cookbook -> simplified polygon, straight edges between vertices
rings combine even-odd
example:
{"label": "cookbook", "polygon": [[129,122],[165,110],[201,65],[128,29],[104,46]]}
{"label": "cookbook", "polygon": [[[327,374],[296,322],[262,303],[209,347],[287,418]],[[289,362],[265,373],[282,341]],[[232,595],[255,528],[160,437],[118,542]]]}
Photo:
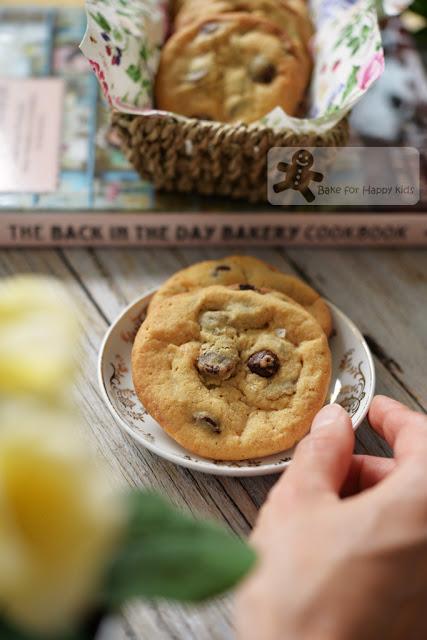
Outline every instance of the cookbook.
{"label": "cookbook", "polygon": [[[295,192],[286,202],[255,204],[242,200],[161,192],[139,177],[122,153],[117,133],[111,126],[111,110],[88,63],[78,47],[86,31],[86,15],[82,9],[50,9],[1,7],[0,13],[0,133],[3,148],[0,152],[0,245],[17,247],[42,246],[168,246],[191,245],[382,246],[427,245],[427,167],[426,163],[427,81],[424,50],[404,28],[399,18],[390,19],[383,26],[382,34],[386,60],[385,72],[350,115],[350,151],[361,157],[363,197],[336,191],[339,187],[312,182],[318,200],[312,203]],[[376,174],[380,168],[388,183],[384,187]],[[374,190],[379,188],[391,190],[381,194],[380,206]],[[340,174],[340,184],[348,184],[349,178]],[[416,182],[413,177],[413,160],[416,167]],[[375,153],[365,153],[375,147]]]}

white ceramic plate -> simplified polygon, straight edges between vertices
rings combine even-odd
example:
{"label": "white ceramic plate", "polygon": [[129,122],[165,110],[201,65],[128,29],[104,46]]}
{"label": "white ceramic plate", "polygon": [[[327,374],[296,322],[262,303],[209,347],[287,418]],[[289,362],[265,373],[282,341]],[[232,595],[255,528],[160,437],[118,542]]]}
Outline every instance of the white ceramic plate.
{"label": "white ceramic plate", "polygon": [[[143,446],[160,456],[179,465],[204,473],[228,476],[252,476],[279,473],[290,463],[294,450],[288,450],[276,455],[263,458],[236,462],[221,462],[199,457],[187,451],[168,436],[154,419],[147,413],[137,397],[133,385],[131,371],[131,351],[136,334],[144,319],[147,308],[154,291],[150,291],[125,309],[109,329],[102,344],[99,358],[98,371],[99,382],[103,398],[118,424]],[[375,370],[371,353],[360,331],[338,308],[331,304],[335,332],[330,341],[333,364],[332,379],[327,402],[338,402],[349,412],[355,429],[359,426],[367,414],[375,389]]]}

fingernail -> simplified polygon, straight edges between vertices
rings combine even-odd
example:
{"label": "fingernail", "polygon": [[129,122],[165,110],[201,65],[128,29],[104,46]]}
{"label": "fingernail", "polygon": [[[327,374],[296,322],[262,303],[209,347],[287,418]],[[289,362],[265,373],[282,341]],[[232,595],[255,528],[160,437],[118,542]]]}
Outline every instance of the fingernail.
{"label": "fingernail", "polygon": [[342,419],[343,415],[345,415],[345,411],[340,405],[336,404],[332,404],[324,407],[318,414],[313,421],[311,430],[314,431],[318,429],[323,428],[330,426],[338,420]]}

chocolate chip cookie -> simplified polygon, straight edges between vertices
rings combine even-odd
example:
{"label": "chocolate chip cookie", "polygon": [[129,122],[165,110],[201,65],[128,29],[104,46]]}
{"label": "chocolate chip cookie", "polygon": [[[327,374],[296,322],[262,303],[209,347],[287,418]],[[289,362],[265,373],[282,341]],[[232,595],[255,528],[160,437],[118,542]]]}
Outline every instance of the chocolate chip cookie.
{"label": "chocolate chip cookie", "polygon": [[177,9],[174,29],[178,30],[187,27],[199,19],[217,14],[235,12],[246,12],[258,18],[269,21],[281,29],[286,31],[292,39],[298,38],[307,45],[314,32],[313,26],[305,0],[184,0]]}
{"label": "chocolate chip cookie", "polygon": [[269,293],[213,286],[163,299],[149,315],[137,335],[132,354],[133,379],[137,394],[147,410],[172,438],[188,450],[204,457],[220,460],[240,460],[273,454],[290,448],[308,432],[313,418],[325,401],[331,376],[331,358],[326,336],[312,316],[300,306]]}
{"label": "chocolate chip cookie", "polygon": [[262,261],[250,256],[231,256],[221,260],[207,261],[195,264],[175,274],[162,285],[154,297],[150,306],[150,310],[155,308],[159,302],[174,295],[200,288],[215,285],[236,285],[242,288],[271,289],[287,295],[301,305],[314,316],[328,337],[332,334],[332,318],[328,305],[316,291],[299,279],[291,275],[282,273],[274,267]]}
{"label": "chocolate chip cookie", "polygon": [[279,105],[290,115],[294,115],[302,102],[311,72],[311,61],[307,51],[284,31],[269,22],[245,13],[230,13],[208,17],[173,34],[164,46],[156,81],[156,100],[158,109],[174,112],[189,117],[232,123],[257,121]]}

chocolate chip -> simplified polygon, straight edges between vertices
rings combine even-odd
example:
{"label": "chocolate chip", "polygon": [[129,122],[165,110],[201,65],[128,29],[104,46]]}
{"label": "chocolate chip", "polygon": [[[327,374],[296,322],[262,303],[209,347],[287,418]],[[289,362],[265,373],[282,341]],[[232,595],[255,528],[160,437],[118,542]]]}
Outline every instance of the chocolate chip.
{"label": "chocolate chip", "polygon": [[218,30],[220,25],[216,22],[207,22],[201,27],[200,32],[201,33],[210,35],[210,34],[214,33]]}
{"label": "chocolate chip", "polygon": [[222,433],[218,422],[207,413],[205,412],[198,412],[193,415],[193,417],[197,424],[209,428],[212,432],[217,433]]}
{"label": "chocolate chip", "polygon": [[254,291],[258,291],[256,287],[252,285],[248,284],[239,284],[238,287],[240,291],[247,291],[251,290]]}
{"label": "chocolate chip", "polygon": [[265,84],[269,84],[273,81],[277,74],[277,69],[275,65],[270,62],[261,54],[255,57],[252,61],[250,65],[250,75],[253,81],[258,83]]}
{"label": "chocolate chip", "polygon": [[201,352],[197,360],[197,369],[201,374],[218,377],[223,380],[230,378],[234,373],[237,362],[236,360],[215,351],[204,351],[206,352]]}
{"label": "chocolate chip", "polygon": [[262,377],[267,378],[274,376],[280,368],[280,362],[276,354],[269,350],[263,350],[253,354],[247,361],[247,365],[251,372]]}
{"label": "chocolate chip", "polygon": [[243,283],[241,284],[234,284],[229,286],[229,288],[234,290],[241,291],[254,291],[262,293],[262,292],[253,285],[247,283]]}
{"label": "chocolate chip", "polygon": [[220,272],[226,272],[231,271],[231,267],[227,265],[218,265],[214,270],[212,274],[215,278],[216,277],[218,276]]}

